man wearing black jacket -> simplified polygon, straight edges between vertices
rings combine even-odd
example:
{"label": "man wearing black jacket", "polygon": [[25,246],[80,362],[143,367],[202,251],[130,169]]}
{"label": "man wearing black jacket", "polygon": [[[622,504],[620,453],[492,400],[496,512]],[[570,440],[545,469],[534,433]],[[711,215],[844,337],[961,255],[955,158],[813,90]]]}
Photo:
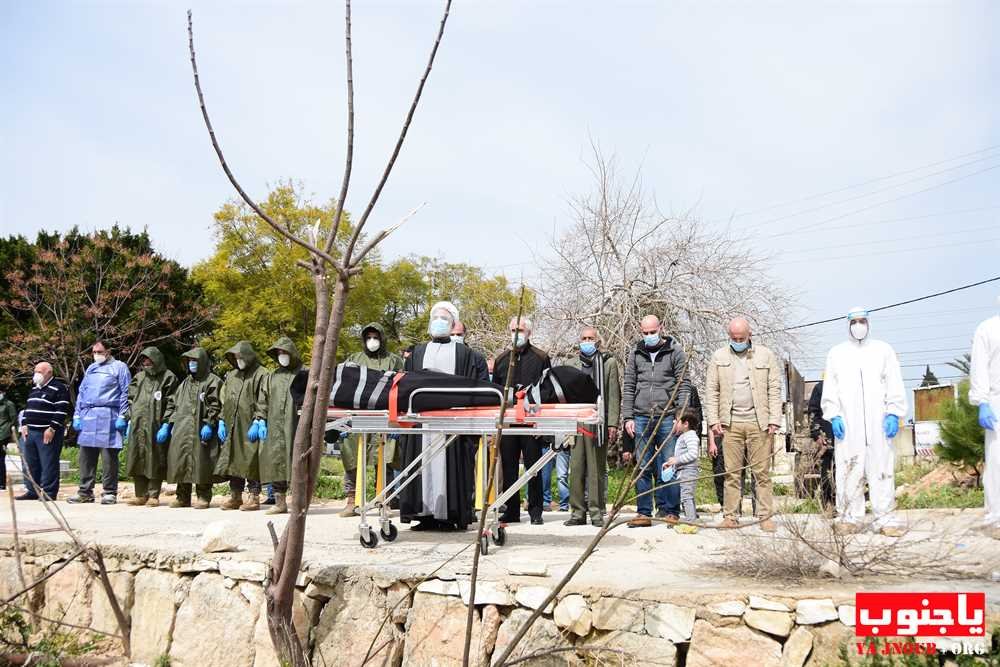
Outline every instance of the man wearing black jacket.
{"label": "man wearing black jacket", "polygon": [[832,509],[835,505],[835,501],[833,477],[834,439],[831,423],[823,418],[821,403],[824,382],[822,378],[815,386],[810,396],[808,408],[810,427],[810,435],[816,444],[820,479],[820,500],[824,510]]}
{"label": "man wearing black jacket", "polygon": [[[530,344],[531,322],[527,317],[511,320],[510,329],[515,348],[499,354],[494,363],[493,382],[504,386],[513,354],[516,361],[510,386],[529,385],[538,382],[545,370],[552,366],[547,353]],[[512,486],[519,476],[519,459],[523,455],[525,467],[529,468],[540,458],[547,443],[544,439],[534,436],[505,434],[501,439],[500,448],[503,487],[504,491]],[[537,525],[542,524],[542,483],[540,475],[534,475],[528,483],[528,510],[531,523]],[[520,492],[507,501],[501,521],[507,523],[520,522]],[[504,433],[510,433],[516,429],[506,429]]]}

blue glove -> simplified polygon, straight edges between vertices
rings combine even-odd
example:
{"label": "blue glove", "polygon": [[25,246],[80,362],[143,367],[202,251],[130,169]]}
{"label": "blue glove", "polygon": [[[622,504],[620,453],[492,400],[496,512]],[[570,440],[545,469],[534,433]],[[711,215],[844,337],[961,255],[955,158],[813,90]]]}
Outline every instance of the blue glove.
{"label": "blue glove", "polygon": [[220,419],[218,425],[218,435],[220,442],[225,442],[228,435],[228,431],[226,425],[224,421]]}
{"label": "blue glove", "polygon": [[978,422],[981,427],[987,430],[995,430],[997,420],[990,404],[986,402],[984,402],[979,405],[979,411]]}
{"label": "blue glove", "polygon": [[171,427],[169,423],[165,423],[161,425],[161,426],[156,435],[156,439],[157,443],[162,444],[168,440],[170,436]]}
{"label": "blue glove", "polygon": [[265,420],[259,420],[259,424],[258,435],[260,441],[265,441],[267,437],[267,425]]}
{"label": "blue glove", "polygon": [[845,433],[845,425],[842,417],[837,416],[832,419],[831,422],[833,432],[835,439],[839,440],[843,440]]}
{"label": "blue glove", "polygon": [[127,432],[128,426],[128,420],[121,416],[116,419],[115,428],[119,433],[123,435]]}
{"label": "blue glove", "polygon": [[211,438],[213,434],[213,430],[211,426],[206,424],[202,428],[200,432],[200,439],[203,441],[207,441]]}
{"label": "blue glove", "polygon": [[899,416],[892,414],[888,414],[884,417],[883,426],[884,432],[887,438],[894,438],[897,434],[899,430]]}
{"label": "blue glove", "polygon": [[82,427],[82,419],[78,416],[74,416],[72,421],[72,425],[73,429],[77,431],[81,431]]}
{"label": "blue glove", "polygon": [[674,479],[675,475],[675,466],[669,466],[662,469],[661,478],[662,482],[667,483]]}
{"label": "blue glove", "polygon": [[259,431],[260,425],[259,420],[254,420],[252,424],[247,433],[247,436],[250,442],[256,442],[259,438]]}

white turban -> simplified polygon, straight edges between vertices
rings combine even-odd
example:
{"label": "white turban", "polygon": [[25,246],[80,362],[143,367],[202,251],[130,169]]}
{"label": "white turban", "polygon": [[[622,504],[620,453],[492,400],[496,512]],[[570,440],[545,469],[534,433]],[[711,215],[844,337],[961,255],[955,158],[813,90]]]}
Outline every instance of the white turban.
{"label": "white turban", "polygon": [[451,302],[445,301],[439,301],[432,306],[430,310],[430,319],[433,319],[435,311],[444,310],[448,312],[452,319],[452,324],[459,321],[459,311]]}

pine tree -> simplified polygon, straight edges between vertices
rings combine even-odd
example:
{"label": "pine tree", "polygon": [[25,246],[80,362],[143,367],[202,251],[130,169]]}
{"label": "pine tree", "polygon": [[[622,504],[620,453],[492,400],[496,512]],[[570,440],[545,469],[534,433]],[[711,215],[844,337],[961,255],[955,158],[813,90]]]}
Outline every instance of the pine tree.
{"label": "pine tree", "polygon": [[977,488],[981,483],[980,471],[985,457],[984,430],[978,423],[978,408],[968,401],[969,381],[964,379],[959,385],[958,396],[956,400],[946,404],[942,408],[943,418],[940,423],[941,444],[935,447],[935,451],[941,460],[971,471],[976,476]]}
{"label": "pine tree", "polygon": [[920,386],[923,387],[934,386],[939,384],[939,381],[933,373],[928,365],[926,368],[925,374],[922,381]]}

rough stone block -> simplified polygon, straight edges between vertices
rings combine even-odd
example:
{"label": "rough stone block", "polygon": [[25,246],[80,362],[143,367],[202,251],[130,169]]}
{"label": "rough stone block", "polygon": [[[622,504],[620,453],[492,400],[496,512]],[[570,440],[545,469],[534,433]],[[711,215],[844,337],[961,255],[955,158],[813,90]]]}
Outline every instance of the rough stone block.
{"label": "rough stone block", "polygon": [[838,612],[831,599],[801,599],[796,603],[795,622],[800,625],[814,625],[827,622],[838,619]]}
{"label": "rough stone block", "polygon": [[759,596],[751,595],[749,597],[749,608],[754,609],[789,612],[792,611],[786,604]]}
{"label": "rough stone block", "polygon": [[621,631],[627,633],[642,633],[645,623],[644,607],[641,603],[627,599],[610,597],[602,597],[594,603],[592,610],[594,627],[600,630],[606,630]]}
{"label": "rough stone block", "polygon": [[662,603],[648,607],[645,611],[645,627],[647,634],[669,640],[675,643],[686,642],[690,639],[695,621],[695,609],[682,607],[667,603]]}
{"label": "rough stone block", "polygon": [[[538,650],[556,648],[572,648],[572,642],[560,632],[553,621],[542,616],[534,622],[522,641],[517,645],[512,653],[512,659],[517,659]],[[497,665],[502,653],[510,643],[516,633],[533,613],[516,607],[499,627],[491,664]],[[576,666],[584,663],[571,651],[551,654],[528,663],[534,667],[564,667],[568,665]]]}
{"label": "rough stone block", "polygon": [[265,563],[245,560],[230,560],[226,559],[218,562],[219,573],[224,576],[235,580],[244,581],[263,582],[267,573],[267,567]]}
{"label": "rough stone block", "polygon": [[559,601],[554,610],[554,620],[557,627],[567,630],[581,637],[586,635],[590,632],[592,625],[592,613],[583,595],[572,594],[566,596]]}
{"label": "rough stone block", "polygon": [[586,664],[622,665],[632,667],[650,665],[668,667],[675,667],[677,660],[677,649],[672,641],[631,632],[617,631],[599,633],[581,642],[588,646],[608,648],[622,653],[593,651],[592,655],[583,657],[591,660]]}
{"label": "rough stone block", "polygon": [[743,625],[718,628],[703,620],[696,620],[686,660],[686,667],[715,667],[735,665],[751,665],[755,667],[781,667],[782,647],[780,643]]}
{"label": "rough stone block", "polygon": [[170,572],[148,569],[143,569],[135,574],[134,587],[134,600],[132,608],[130,638],[133,653],[132,658],[135,662],[151,664],[160,656],[169,653],[176,608],[185,597],[190,586],[190,580],[181,577]]}
{"label": "rough stone block", "polygon": [[200,547],[202,551],[208,553],[238,551],[239,529],[235,522],[228,520],[219,520],[206,525],[201,538]]}
{"label": "rough stone block", "polygon": [[813,642],[813,637],[809,630],[799,627],[793,631],[783,647],[782,656],[782,662],[785,667],[803,667],[812,648]]}
{"label": "rough stone block", "polygon": [[[517,591],[515,595],[515,601],[522,606],[534,610],[539,608],[552,592],[552,588],[539,586],[521,586]],[[550,602],[544,611],[547,614],[552,614],[555,606],[555,602]]]}
{"label": "rough stone block", "polygon": [[[187,598],[177,611],[170,652],[171,664],[180,667],[187,665],[252,665],[254,631],[263,595],[258,592],[259,598],[254,605],[238,587],[227,588],[221,575],[213,573],[201,573],[194,578]],[[213,624],[217,624],[216,630],[212,631]]]}
{"label": "rough stone block", "polygon": [[91,573],[89,569],[79,562],[73,562],[62,569],[44,583],[45,597],[42,615],[55,620],[85,627],[89,627],[91,623],[91,602],[92,598]]}
{"label": "rough stone block", "polygon": [[[462,665],[468,608],[462,601],[450,596],[422,594],[417,595],[408,621],[403,656],[404,665],[418,667],[442,667]],[[478,610],[474,610],[474,615],[470,653],[470,664],[480,665],[485,657],[482,650],[483,638],[481,615]]]}
{"label": "rough stone block", "polygon": [[370,646],[373,650],[368,665],[398,665],[402,659],[403,642],[392,623],[382,624],[386,612],[386,593],[373,584],[371,579],[355,579],[340,578],[333,596],[323,609],[315,634],[314,663],[350,667],[360,667]]}
{"label": "rough stone block", "polygon": [[792,618],[790,614],[783,612],[755,609],[750,609],[744,615],[744,621],[748,626],[775,636],[784,638],[788,636],[793,626]]}
{"label": "rough stone block", "polygon": [[[104,588],[96,579],[92,590],[91,613],[91,628],[106,633],[119,634],[118,622]],[[124,572],[110,572],[108,576],[115,596],[126,618],[130,617],[134,599],[134,575]]]}

